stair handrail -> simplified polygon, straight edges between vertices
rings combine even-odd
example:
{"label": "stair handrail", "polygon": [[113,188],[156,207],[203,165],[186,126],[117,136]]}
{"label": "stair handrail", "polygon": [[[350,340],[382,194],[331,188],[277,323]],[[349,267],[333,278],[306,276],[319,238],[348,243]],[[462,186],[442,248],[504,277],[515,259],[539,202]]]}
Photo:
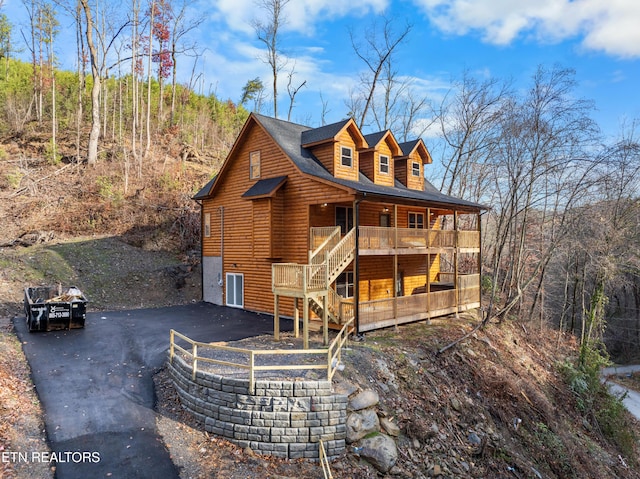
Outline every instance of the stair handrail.
{"label": "stair handrail", "polygon": [[325,258],[325,254],[324,253],[328,250],[332,250],[340,242],[341,226],[336,226],[330,234],[316,249],[309,252],[309,264],[319,264],[323,262]]}
{"label": "stair handrail", "polygon": [[352,228],[340,241],[332,250],[327,253],[326,257],[327,271],[327,276],[330,284],[347,266],[344,262],[355,250],[355,228]]}

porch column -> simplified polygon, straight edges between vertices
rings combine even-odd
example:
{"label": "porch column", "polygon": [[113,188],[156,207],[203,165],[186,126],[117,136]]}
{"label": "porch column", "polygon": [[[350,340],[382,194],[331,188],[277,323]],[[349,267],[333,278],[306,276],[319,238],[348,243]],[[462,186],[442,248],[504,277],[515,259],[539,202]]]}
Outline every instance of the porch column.
{"label": "porch column", "polygon": [[454,240],[454,291],[455,311],[455,315],[457,319],[459,316],[459,292],[458,269],[458,263],[459,241],[458,237],[459,233],[458,226],[458,214],[455,209],[453,213],[454,219],[454,233],[455,231]]}
{"label": "porch column", "polygon": [[398,271],[398,233],[397,208],[397,204],[394,204],[394,253],[393,262],[394,260],[393,269],[393,287],[392,285],[393,293],[393,316],[396,321],[396,329],[397,327],[397,293]]}
{"label": "porch column", "polygon": [[359,269],[359,204],[362,200],[354,199],[353,206],[354,223],[355,233],[354,269],[354,317],[355,335],[359,334],[359,315],[360,291],[359,284],[360,280]]}
{"label": "porch column", "polygon": [[275,293],[274,298],[274,338],[277,342],[280,338],[280,329],[279,306],[279,295]]}
{"label": "porch column", "polygon": [[478,259],[477,270],[479,278],[478,279],[479,286],[478,295],[478,301],[480,305],[480,311],[482,308],[482,236],[481,217],[481,213],[478,213],[477,218],[478,240],[478,245],[479,251],[477,257]]}
{"label": "porch column", "polygon": [[328,326],[328,303],[327,299],[328,295],[326,292],[323,296],[322,304],[323,310],[323,343],[326,347],[329,343]]}
{"label": "porch column", "polygon": [[309,349],[309,299],[306,294],[303,299],[303,349]]}
{"label": "porch column", "polygon": [[431,208],[427,208],[427,238],[426,271],[426,285],[425,289],[426,297],[426,311],[428,314],[428,322],[431,318],[430,297],[430,282],[431,252]]}
{"label": "porch column", "polygon": [[299,329],[299,298],[295,296],[294,301],[294,338],[298,338],[300,334]]}

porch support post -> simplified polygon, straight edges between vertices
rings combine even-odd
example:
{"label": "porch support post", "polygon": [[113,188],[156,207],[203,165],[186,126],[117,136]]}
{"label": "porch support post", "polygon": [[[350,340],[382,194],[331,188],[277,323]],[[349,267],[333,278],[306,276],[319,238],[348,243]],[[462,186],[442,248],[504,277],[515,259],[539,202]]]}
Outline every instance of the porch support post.
{"label": "porch support post", "polygon": [[477,256],[478,260],[477,269],[479,277],[478,282],[479,286],[478,293],[478,301],[480,305],[480,310],[482,310],[482,238],[481,215],[480,211],[477,216],[478,241],[478,245],[479,251]]}
{"label": "porch support post", "polygon": [[430,297],[430,282],[431,252],[431,208],[427,208],[427,224],[428,228],[427,233],[427,243],[426,266],[426,286],[425,290],[426,294],[426,311],[428,315],[428,322],[431,318]]}
{"label": "porch support post", "polygon": [[398,233],[397,208],[397,204],[394,204],[394,245],[393,268],[393,316],[395,320],[395,327],[397,330],[397,321],[398,317],[397,308],[397,302],[398,294],[397,296],[398,273]]}
{"label": "porch support post", "polygon": [[458,213],[455,209],[453,213],[454,219],[454,233],[455,231],[454,240],[454,291],[455,311],[455,315],[457,319],[459,316],[459,292],[458,269],[459,263],[458,259],[459,253],[459,244],[458,217]]}
{"label": "porch support post", "polygon": [[303,300],[303,349],[309,349],[309,298],[305,293]]}
{"label": "porch support post", "polygon": [[326,347],[329,343],[328,326],[328,302],[327,300],[328,294],[326,291],[323,297],[322,301],[323,313],[323,343]]}
{"label": "porch support post", "polygon": [[280,329],[279,306],[279,295],[275,293],[274,298],[274,338],[276,341],[280,339]]}
{"label": "porch support post", "polygon": [[294,334],[295,338],[298,338],[300,334],[299,327],[299,321],[300,317],[299,310],[299,298],[295,296],[294,301]]}
{"label": "porch support post", "polygon": [[359,203],[364,199],[354,199],[353,206],[353,213],[354,217],[353,220],[355,231],[355,240],[354,263],[354,317],[355,335],[359,334],[360,330],[360,316],[359,312],[360,294],[360,289],[359,285],[360,281],[359,258]]}

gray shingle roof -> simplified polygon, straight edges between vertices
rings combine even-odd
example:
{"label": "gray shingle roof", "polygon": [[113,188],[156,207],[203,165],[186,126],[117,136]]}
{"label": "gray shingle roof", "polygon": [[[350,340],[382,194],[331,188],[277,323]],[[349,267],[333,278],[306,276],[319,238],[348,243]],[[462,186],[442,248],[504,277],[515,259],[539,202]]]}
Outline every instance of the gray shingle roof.
{"label": "gray shingle roof", "polygon": [[399,144],[401,150],[405,156],[409,155],[413,150],[417,144],[417,143],[421,140],[417,139],[412,141],[404,142]]}
{"label": "gray shingle roof", "polygon": [[370,148],[374,146],[377,145],[387,132],[385,131],[379,131],[381,132],[372,133],[364,136],[365,139]]}
{"label": "gray shingle roof", "polygon": [[[487,207],[476,203],[444,195],[425,179],[425,187],[423,191],[409,189],[396,180],[394,188],[375,184],[363,174],[359,173],[359,181],[354,181],[336,178],[301,144],[310,144],[309,138],[332,138],[341,129],[348,120],[323,127],[315,130],[322,130],[320,134],[316,134],[312,128],[253,113],[254,117],[280,146],[284,152],[295,164],[301,172],[354,190],[361,194],[387,197],[391,200],[397,199],[428,202],[474,209],[487,209]],[[402,143],[401,148],[404,153],[406,145],[410,153],[417,141]],[[335,131],[333,136],[325,136]]]}
{"label": "gray shingle roof", "polygon": [[192,199],[197,200],[202,200],[208,197],[210,191],[217,177],[218,176],[214,176],[213,178],[192,197]]}
{"label": "gray shingle roof", "polygon": [[273,177],[275,178],[262,179],[258,181],[243,194],[242,197],[247,198],[262,196],[266,196],[271,194],[281,186],[283,185],[287,178],[286,176]]}
{"label": "gray shingle roof", "polygon": [[300,144],[305,145],[312,144],[334,138],[344,127],[349,122],[349,118],[339,122],[312,129],[308,128],[302,132]]}

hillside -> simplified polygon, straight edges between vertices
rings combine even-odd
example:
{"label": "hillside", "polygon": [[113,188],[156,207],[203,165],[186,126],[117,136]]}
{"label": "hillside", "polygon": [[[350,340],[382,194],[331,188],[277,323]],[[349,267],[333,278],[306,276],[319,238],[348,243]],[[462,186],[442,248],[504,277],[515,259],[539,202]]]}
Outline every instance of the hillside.
{"label": "hillside", "polygon": [[[378,413],[400,426],[398,463],[390,472],[392,477],[583,478],[639,478],[637,439],[640,427],[615,401],[603,394],[596,372],[576,370],[577,345],[572,337],[562,336],[526,319],[492,324],[440,355],[438,350],[470,331],[478,320],[470,315],[366,334],[365,341],[352,343],[345,357],[346,366],[338,379],[360,389],[375,389],[380,397]],[[200,162],[180,159],[179,149],[146,164],[143,177],[131,176],[125,194],[123,172],[106,160],[94,168],[68,163],[51,164],[39,158],[37,138],[5,141],[0,162],[0,317],[3,321],[0,336],[0,407],[3,412],[0,427],[0,450],[9,451],[35,440],[42,442],[40,410],[29,381],[28,369],[7,319],[21,315],[22,288],[26,285],[63,282],[77,284],[90,299],[90,308],[101,310],[178,304],[200,299],[200,278],[197,254],[198,209],[188,197],[210,177],[215,159]],[[323,477],[320,468],[315,464],[267,460],[208,436],[182,411],[164,371],[157,373],[159,428],[185,477]],[[365,462],[353,450],[332,465],[334,477],[355,478],[380,477],[376,470]],[[50,471],[28,471],[1,464],[0,477],[49,477]]]}

